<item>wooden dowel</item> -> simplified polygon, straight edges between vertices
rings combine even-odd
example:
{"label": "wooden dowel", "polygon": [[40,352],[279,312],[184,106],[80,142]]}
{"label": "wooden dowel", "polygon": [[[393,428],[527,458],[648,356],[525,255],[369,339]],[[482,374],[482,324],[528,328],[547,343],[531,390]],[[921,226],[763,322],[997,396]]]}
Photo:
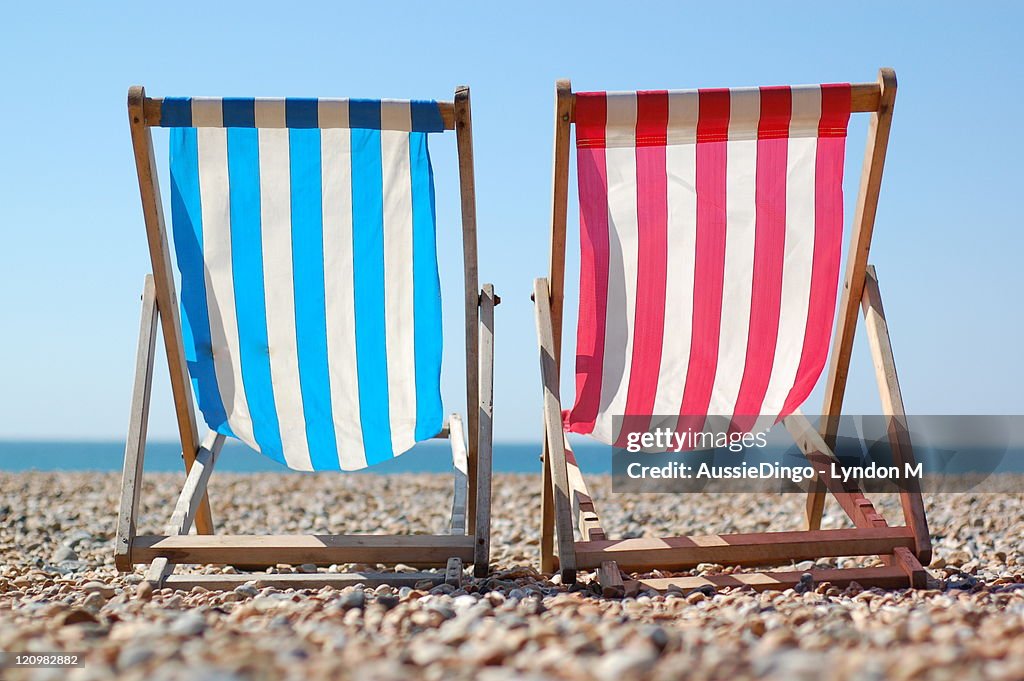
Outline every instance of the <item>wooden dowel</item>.
{"label": "wooden dowel", "polygon": [[[881,99],[881,85],[877,82],[871,83],[859,83],[851,84],[851,110],[854,113],[865,112],[875,112],[879,111]],[[570,121],[575,122],[575,94],[571,94],[572,106],[570,110]]]}
{"label": "wooden dowel", "polygon": [[[144,102],[144,113],[145,125],[151,127],[161,127],[162,108],[163,98],[146,98]],[[440,101],[437,103],[446,130],[453,130],[455,125],[454,102]]]}

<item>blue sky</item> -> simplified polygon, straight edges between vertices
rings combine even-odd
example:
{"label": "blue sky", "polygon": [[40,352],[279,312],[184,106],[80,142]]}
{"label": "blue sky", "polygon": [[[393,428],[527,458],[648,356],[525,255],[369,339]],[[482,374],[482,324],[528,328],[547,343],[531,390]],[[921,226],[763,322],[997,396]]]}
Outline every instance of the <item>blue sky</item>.
{"label": "blue sky", "polygon": [[[636,89],[874,80],[878,66],[894,66],[901,82],[871,261],[878,269],[908,410],[917,413],[1022,413],[1022,222],[1020,208],[1024,139],[1017,121],[1024,106],[1019,32],[1024,16],[1019,6],[892,3],[634,3],[400,4],[310,3],[284,13],[280,3],[191,3],[19,3],[6,8],[0,31],[0,62],[5,64],[0,100],[5,132],[0,155],[0,377],[0,439],[120,439],[126,428],[142,280],[149,267],[125,110],[127,86],[142,83],[151,95],[353,96],[449,99],[456,84],[472,86],[482,280],[493,281],[503,300],[497,315],[496,438],[505,441],[539,440],[540,400],[530,292],[532,278],[546,273],[549,229],[553,82],[569,76],[577,89]],[[459,218],[453,135],[433,141],[447,338],[444,392],[447,409],[465,410],[461,399]],[[851,413],[874,413],[879,404],[865,339],[858,337],[847,401]],[[150,437],[169,440],[176,434],[162,356],[157,366]],[[866,123],[862,114],[851,127],[846,212],[852,212]],[[577,221],[575,203],[570,204],[570,282],[575,275]],[[813,414],[820,403],[820,385],[804,409]],[[162,131],[157,132],[161,165],[166,162]],[[562,389],[571,395],[571,360]]]}

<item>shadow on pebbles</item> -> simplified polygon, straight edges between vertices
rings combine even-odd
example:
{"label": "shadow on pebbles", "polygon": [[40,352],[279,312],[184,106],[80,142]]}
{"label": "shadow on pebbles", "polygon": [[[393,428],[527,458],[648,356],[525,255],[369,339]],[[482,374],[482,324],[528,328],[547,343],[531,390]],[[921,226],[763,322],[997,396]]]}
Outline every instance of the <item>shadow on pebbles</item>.
{"label": "shadow on pebbles", "polygon": [[[140,586],[142,570],[123,575],[114,570],[111,550],[120,475],[84,473],[25,473],[0,476],[0,651],[75,652],[85,665],[74,669],[2,669],[1,679],[218,679],[482,679],[593,679],[600,681],[643,679],[951,679],[1024,679],[1024,494],[949,494],[927,498],[935,549],[930,589],[893,591],[814,585],[804,593],[735,591],[656,594],[644,591],[625,599],[602,599],[588,583],[594,575],[580,574],[580,584],[570,589],[536,572],[538,480],[535,476],[497,475],[494,483],[493,574],[485,580],[466,579],[463,588],[361,588],[285,591],[250,583],[228,592],[155,590]],[[450,478],[436,475],[371,476],[215,474],[210,492],[219,531],[232,533],[435,532],[446,525]],[[593,491],[611,537],[799,528],[804,500],[798,495],[764,496],[638,495],[626,498],[610,495],[608,478],[596,477]],[[148,477],[139,529],[157,532],[170,513],[182,475],[159,474]],[[877,505],[888,516],[898,517],[898,499],[881,497]],[[829,506],[825,527],[841,527],[837,509]],[[277,571],[314,570],[313,566],[277,566]],[[702,565],[695,573],[722,571],[719,565]],[[720,519],[716,528],[700,524],[706,518]]]}

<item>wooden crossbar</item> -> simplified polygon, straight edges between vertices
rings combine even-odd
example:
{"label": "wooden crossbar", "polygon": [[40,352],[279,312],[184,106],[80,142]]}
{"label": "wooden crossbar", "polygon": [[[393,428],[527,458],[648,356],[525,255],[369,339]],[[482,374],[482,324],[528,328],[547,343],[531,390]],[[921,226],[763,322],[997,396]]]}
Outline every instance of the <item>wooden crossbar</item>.
{"label": "wooden crossbar", "polygon": [[256,588],[270,587],[300,589],[318,589],[328,585],[337,589],[358,584],[368,587],[374,587],[385,584],[395,587],[409,586],[414,587],[425,581],[435,585],[445,580],[445,573],[417,572],[396,573],[362,572],[338,573],[290,573],[256,574],[241,573],[233,574],[174,574],[167,577],[163,585],[170,588],[180,590],[190,590],[197,586],[211,590],[229,590],[250,582],[255,582]]}
{"label": "wooden crossbar", "polygon": [[806,574],[810,573],[813,583],[827,582],[833,586],[844,587],[853,582],[890,589],[906,587],[908,583],[908,574],[898,566],[880,566],[861,568],[827,569],[805,571],[766,571],[717,575],[694,576],[638,580],[639,584],[655,590],[666,591],[674,588],[685,592],[702,587],[709,586],[715,589],[745,587],[758,591],[769,590],[783,590],[797,586]]}
{"label": "wooden crossbar", "polygon": [[737,534],[658,538],[643,538],[581,542],[575,544],[577,569],[593,569],[610,560],[616,561],[621,569],[636,571],[655,568],[672,569],[689,569],[701,563],[715,563],[725,565],[762,565],[827,557],[873,555],[890,553],[897,547],[913,548],[914,534],[906,527],[869,528]]}
{"label": "wooden crossbar", "polygon": [[[161,127],[163,98],[146,98],[144,102],[144,117],[145,125],[149,127]],[[450,130],[455,129],[455,106],[454,102],[448,101],[438,101],[437,103],[445,129]]]}
{"label": "wooden crossbar", "polygon": [[347,563],[401,563],[417,566],[444,566],[450,557],[456,557],[466,562],[473,560],[473,538],[469,536],[443,535],[413,535],[401,536],[379,535],[138,535],[131,549],[132,560],[138,564],[163,556],[174,563],[274,565],[281,563],[327,565]]}
{"label": "wooden crossbar", "polygon": [[[882,88],[878,82],[871,83],[857,83],[851,84],[851,112],[855,113],[862,112],[877,112],[883,103],[882,96]],[[569,96],[570,105],[568,122],[575,122],[575,93]]]}

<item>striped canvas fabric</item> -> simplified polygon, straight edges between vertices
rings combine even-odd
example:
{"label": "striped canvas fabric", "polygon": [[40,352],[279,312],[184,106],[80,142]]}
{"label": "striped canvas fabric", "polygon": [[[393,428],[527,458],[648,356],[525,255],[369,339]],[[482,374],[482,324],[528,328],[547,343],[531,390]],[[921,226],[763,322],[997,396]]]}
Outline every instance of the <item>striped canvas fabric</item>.
{"label": "striped canvas fabric", "polygon": [[734,431],[761,429],[798,408],[815,385],[826,361],[835,309],[841,251],[845,138],[852,103],[849,84],[666,92],[582,93],[576,94],[576,133],[581,231],[581,285],[577,348],[576,404],[566,415],[566,428],[614,445],[628,431],[646,431],[652,414],[671,418],[655,425],[700,432],[709,416],[728,418]]}
{"label": "striped canvas fabric", "polygon": [[357,470],[393,457],[442,430],[443,416],[440,393],[441,337],[440,289],[436,257],[434,191],[426,134],[444,129],[437,103],[357,100],[164,99],[161,124],[172,128],[170,141],[171,209],[176,257],[180,272],[185,352],[199,407],[209,426],[296,470]]}

